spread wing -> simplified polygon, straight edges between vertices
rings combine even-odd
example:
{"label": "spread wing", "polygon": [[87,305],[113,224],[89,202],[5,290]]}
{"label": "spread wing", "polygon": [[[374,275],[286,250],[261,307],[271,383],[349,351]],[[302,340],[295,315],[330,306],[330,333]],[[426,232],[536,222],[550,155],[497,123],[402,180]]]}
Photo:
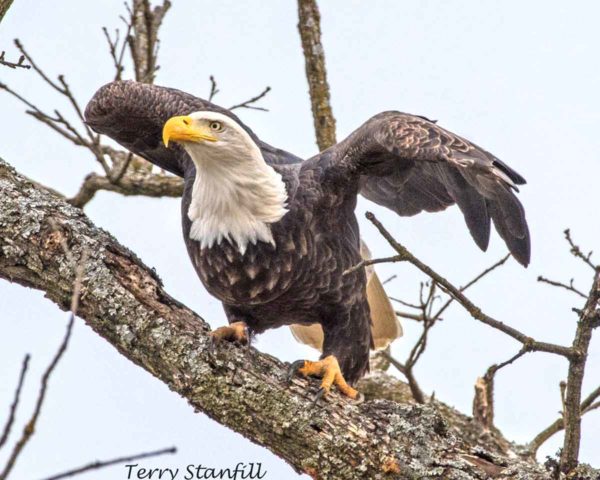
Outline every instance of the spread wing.
{"label": "spread wing", "polygon": [[340,161],[361,172],[361,194],[374,202],[387,207],[404,216],[414,215],[422,211],[436,212],[456,203],[462,212],[472,237],[482,250],[486,250],[489,243],[491,220],[517,261],[527,267],[530,259],[530,237],[523,207],[516,196],[517,186],[526,183],[523,177],[493,155],[474,144],[444,129],[425,118],[397,112],[384,112],[373,117],[334,148]]}
{"label": "spread wing", "polygon": [[87,105],[85,112],[85,120],[96,132],[107,135],[129,150],[156,165],[178,176],[182,176],[191,164],[191,160],[185,151],[179,146],[165,148],[162,143],[162,129],[165,122],[173,116],[188,114],[197,111],[215,111],[229,116],[245,128],[261,149],[265,160],[273,165],[298,163],[302,160],[287,152],[276,149],[263,142],[230,111],[205,100],[175,89],[128,81],[116,81],[101,87]]}

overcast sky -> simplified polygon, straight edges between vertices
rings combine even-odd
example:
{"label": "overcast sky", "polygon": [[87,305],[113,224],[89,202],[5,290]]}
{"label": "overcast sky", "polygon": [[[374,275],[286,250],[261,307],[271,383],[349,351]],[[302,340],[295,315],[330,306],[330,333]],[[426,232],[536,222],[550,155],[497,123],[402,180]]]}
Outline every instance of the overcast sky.
{"label": "overcast sky", "polygon": [[[570,309],[581,306],[580,299],[536,282],[539,274],[566,281],[573,278],[580,289],[589,290],[591,274],[569,255],[562,232],[567,226],[584,249],[597,249],[600,262],[598,207],[600,94],[599,3],[551,1],[384,1],[370,2],[331,0],[321,2],[323,39],[339,139],[378,111],[393,109],[425,115],[486,148],[520,172],[529,182],[520,193],[532,232],[532,264],[526,270],[513,261],[468,293],[486,312],[540,340],[571,344],[577,318]],[[124,358],[79,319],[68,350],[51,381],[46,402],[34,436],[14,470],[14,479],[36,479],[94,460],[176,445],[178,455],[145,461],[146,466],[185,466],[192,463],[224,468],[240,461],[262,462],[270,480],[297,476],[281,459],[192,410],[181,397]],[[265,141],[307,158],[316,152],[294,1],[220,2],[175,0],[162,28],[158,83],[207,97],[210,74],[215,75],[221,91],[214,100],[226,107],[253,96],[269,84],[273,90],[262,104],[269,112],[239,111],[240,116]],[[0,50],[16,58],[12,39],[19,36],[40,65],[53,75],[64,73],[83,105],[114,74],[100,27],[120,25],[117,16],[123,13],[122,0],[96,2],[16,0],[0,27]],[[207,294],[193,272],[181,238],[179,200],[134,198],[101,192],[85,209],[88,215],[159,272],[168,292],[195,310],[216,327],[226,322],[219,303]],[[40,376],[62,339],[67,317],[38,292],[2,281],[0,285],[0,419],[7,413],[24,353],[33,354],[13,442],[32,409]],[[491,363],[503,361],[518,351],[520,344],[474,321],[456,306],[432,332],[428,348],[415,371],[425,391],[469,414],[475,380]],[[362,200],[358,212],[364,238],[378,257],[392,253],[362,214],[372,208],[383,222],[415,254],[459,285],[505,254],[505,245],[494,232],[488,253],[480,252],[470,237],[459,210],[402,218]],[[85,175],[96,168],[92,158],[25,114],[22,104],[1,93],[0,155],[25,175],[72,196]],[[496,424],[508,438],[524,444],[555,420],[560,407],[558,383],[566,377],[566,360],[540,353],[529,355],[499,373],[496,388]],[[68,105],[30,71],[1,68],[0,78],[45,109],[68,111]],[[286,328],[261,335],[256,347],[288,361],[317,357],[316,352],[295,343]],[[388,287],[389,294],[414,301],[422,277],[410,266],[381,265],[380,276],[399,275]],[[600,415],[597,410],[584,418],[581,460],[600,464]],[[600,340],[594,339],[589,359],[583,394],[600,384]],[[405,336],[393,346],[394,355],[404,360],[420,329],[408,322]],[[126,479],[125,468],[118,466],[80,478]],[[562,439],[559,434],[541,448],[541,458],[558,450]]]}

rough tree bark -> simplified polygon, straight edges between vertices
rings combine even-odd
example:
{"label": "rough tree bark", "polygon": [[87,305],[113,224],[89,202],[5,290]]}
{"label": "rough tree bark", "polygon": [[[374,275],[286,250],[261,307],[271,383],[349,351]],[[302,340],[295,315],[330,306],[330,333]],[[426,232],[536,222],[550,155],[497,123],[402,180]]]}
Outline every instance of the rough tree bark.
{"label": "rough tree bark", "polygon": [[317,143],[320,151],[322,151],[336,143],[336,125],[330,102],[330,92],[326,72],[324,51],[321,41],[320,16],[316,0],[298,0],[299,21],[298,26],[304,54],[306,73],[307,77]]}
{"label": "rough tree bark", "polygon": [[[310,402],[318,384],[297,378],[288,386],[285,381],[286,368],[281,362],[254,349],[222,345],[211,355],[207,333],[210,327],[201,318],[168,295],[156,274],[106,232],[94,226],[84,213],[50,191],[40,189],[0,159],[0,277],[45,292],[48,299],[67,310],[71,300],[75,262],[87,251],[87,258],[78,313],[87,324],[129,359],[152,374],[174,391],[185,397],[193,407],[277,454],[299,471],[323,479],[396,478],[435,478],[458,479],[508,478],[518,474],[521,479],[548,479],[548,473],[539,464],[517,457],[512,450],[505,454],[487,450],[473,442],[474,438],[463,433],[471,428],[453,428],[456,414],[434,405],[403,404],[381,399],[354,405],[334,393],[327,403],[313,407]],[[63,239],[70,246],[71,261],[64,255],[61,246]],[[368,382],[362,385],[368,394]]]}
{"label": "rough tree bark", "polygon": [[6,13],[11,6],[13,2],[13,0],[0,0],[0,21],[1,23]]}

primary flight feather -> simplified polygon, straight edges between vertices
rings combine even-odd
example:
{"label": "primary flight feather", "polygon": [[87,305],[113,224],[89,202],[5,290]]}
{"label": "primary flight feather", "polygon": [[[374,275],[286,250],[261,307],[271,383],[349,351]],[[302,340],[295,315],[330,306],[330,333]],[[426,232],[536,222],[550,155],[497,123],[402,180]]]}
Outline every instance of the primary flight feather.
{"label": "primary flight feather", "polygon": [[514,193],[526,180],[490,153],[423,117],[392,111],[375,115],[341,142],[305,161],[264,143],[231,112],[178,90],[132,82],[113,82],[101,88],[88,104],[85,114],[87,123],[98,132],[110,136],[126,148],[158,166],[184,178],[185,184],[182,205],[183,232],[188,252],[199,277],[209,292],[223,302],[230,326],[215,330],[215,338],[245,339],[247,329],[252,333],[290,324],[319,324],[323,331],[321,362],[298,361],[293,368],[303,374],[323,376],[321,393],[334,384],[350,397],[358,396],[351,385],[369,369],[369,349],[373,346],[364,270],[343,276],[343,272],[360,261],[360,236],[354,211],[359,194],[406,217],[424,211],[435,212],[457,204],[478,247],[487,249],[492,221],[514,258],[526,267],[530,258],[530,238],[523,207]]}

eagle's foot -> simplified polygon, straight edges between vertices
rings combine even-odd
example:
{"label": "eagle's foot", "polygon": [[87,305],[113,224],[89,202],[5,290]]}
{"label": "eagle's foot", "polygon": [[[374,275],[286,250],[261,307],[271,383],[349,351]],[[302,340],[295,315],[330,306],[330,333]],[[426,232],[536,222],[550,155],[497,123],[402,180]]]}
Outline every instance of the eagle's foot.
{"label": "eagle's foot", "polygon": [[330,355],[319,361],[300,360],[292,363],[288,372],[288,382],[297,372],[305,377],[312,376],[322,377],[321,387],[314,398],[314,404],[329,391],[332,385],[335,385],[342,394],[354,400],[362,401],[362,395],[355,389],[348,385],[343,376],[337,359],[334,355]]}
{"label": "eagle's foot", "polygon": [[237,322],[234,322],[226,326],[220,327],[210,332],[212,347],[214,348],[215,344],[221,341],[226,341],[236,343],[243,345],[249,345],[250,341],[250,337],[247,325],[242,320]]}

